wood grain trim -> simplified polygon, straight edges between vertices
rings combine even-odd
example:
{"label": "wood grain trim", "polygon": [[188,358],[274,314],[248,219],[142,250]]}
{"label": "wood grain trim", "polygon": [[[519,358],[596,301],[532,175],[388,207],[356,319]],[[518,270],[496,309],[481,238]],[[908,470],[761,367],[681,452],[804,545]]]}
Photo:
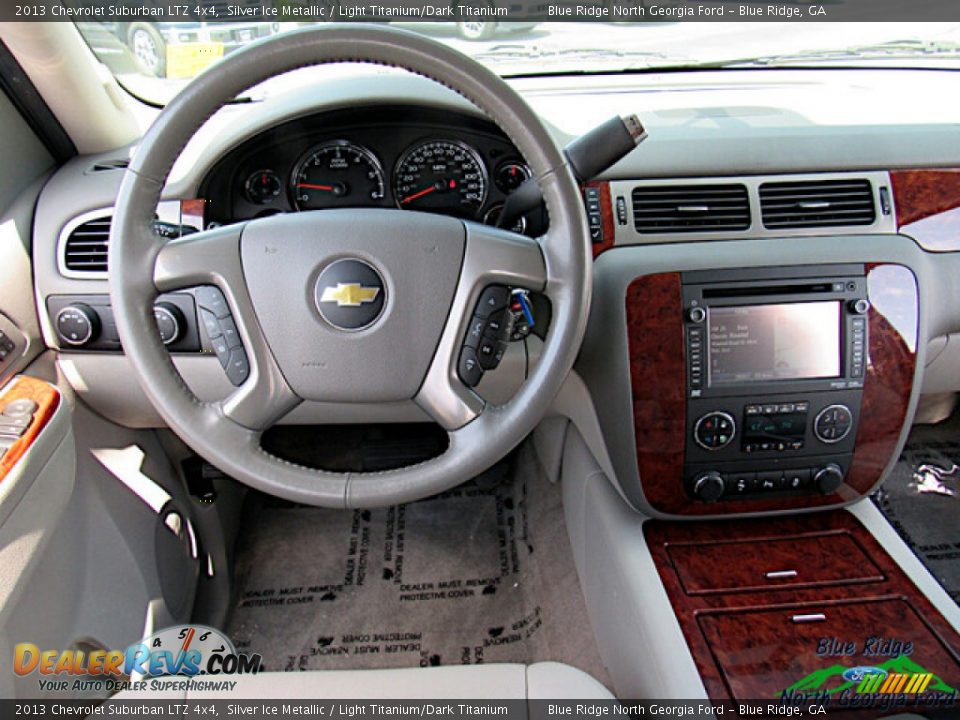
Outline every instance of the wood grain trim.
{"label": "wood grain trim", "polygon": [[[943,643],[955,656],[960,650],[960,637],[941,614],[919,590],[871,534],[853,515],[842,510],[773,519],[748,519],[737,521],[703,521],[695,523],[649,521],[644,524],[643,531],[658,572],[710,698],[716,700],[730,699],[730,692],[715,658],[724,654],[711,646],[700,625],[699,619],[710,613],[769,609],[776,606],[796,606],[814,611],[837,603],[854,601],[871,602],[883,599],[905,599],[929,627],[937,643]],[[710,543],[737,541],[765,543],[788,537],[813,538],[842,532],[858,544],[883,577],[879,582],[842,584],[829,586],[769,588],[755,591],[721,594],[687,594],[672,560],[669,548],[678,543]],[[714,564],[718,585],[727,583],[726,577],[732,573],[761,573],[761,568],[734,561],[724,564]],[[813,569],[832,560],[829,555],[812,558],[799,554],[794,558],[781,548],[778,563],[799,563]],[[848,630],[853,639],[870,632],[870,616],[865,611],[862,622]],[[782,637],[755,637],[751,635],[750,642],[760,648],[764,642],[781,643]],[[771,694],[783,688],[770,688]],[[895,634],[896,628],[885,630]]]}
{"label": "wood grain trim", "polygon": [[849,478],[836,495],[723,501],[713,504],[695,502],[687,496],[682,483],[686,401],[685,352],[683,334],[681,280],[678,272],[637,277],[626,289],[626,311],[635,439],[639,474],[645,500],[656,510],[668,514],[692,516],[758,512],[827,506],[856,499],[869,492],[893,457],[906,417],[915,374],[918,303],[916,280],[907,267],[891,264],[866,265],[868,294],[871,305],[868,316],[869,354],[860,416],[867,421],[859,424]]}
{"label": "wood grain trim", "polygon": [[644,494],[651,505],[664,512],[679,512],[691,503],[686,497],[682,484],[684,453],[686,397],[684,330],[682,320],[681,278],[679,273],[663,273],[639,277],[631,282],[626,292],[626,313],[634,428],[638,467]]}
{"label": "wood grain trim", "polygon": [[8,450],[0,461],[0,482],[7,475],[27,451],[53,415],[59,404],[60,394],[53,386],[43,381],[26,376],[18,376],[8,383],[0,395],[0,409],[15,399],[30,399],[37,403],[38,407],[31,424],[26,431]]}
{"label": "wood grain trim", "polygon": [[857,430],[853,459],[845,485],[858,495],[864,495],[870,491],[894,455],[907,415],[915,373],[918,314],[918,294],[916,281],[912,272],[904,266],[888,264],[866,265],[868,296],[871,306],[868,316],[869,340],[869,357],[860,412],[861,421]]}
{"label": "wood grain trim", "polygon": [[600,189],[600,195],[602,238],[600,242],[592,244],[594,258],[614,247],[615,232],[614,225],[613,209],[610,185],[609,181],[591,181],[584,184],[583,188],[595,187]]}
{"label": "wood grain trim", "polygon": [[891,171],[897,221],[899,231],[911,236],[925,249],[933,251],[960,251],[960,169],[934,170],[919,170]]}

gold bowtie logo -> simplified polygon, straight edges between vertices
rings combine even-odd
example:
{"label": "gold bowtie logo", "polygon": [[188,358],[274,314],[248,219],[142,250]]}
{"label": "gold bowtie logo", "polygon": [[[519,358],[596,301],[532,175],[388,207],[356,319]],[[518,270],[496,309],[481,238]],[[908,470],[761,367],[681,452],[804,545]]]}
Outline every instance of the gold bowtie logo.
{"label": "gold bowtie logo", "polygon": [[379,287],[364,287],[359,283],[339,283],[334,287],[325,287],[320,302],[336,302],[339,307],[358,307],[365,303],[374,302],[380,291]]}

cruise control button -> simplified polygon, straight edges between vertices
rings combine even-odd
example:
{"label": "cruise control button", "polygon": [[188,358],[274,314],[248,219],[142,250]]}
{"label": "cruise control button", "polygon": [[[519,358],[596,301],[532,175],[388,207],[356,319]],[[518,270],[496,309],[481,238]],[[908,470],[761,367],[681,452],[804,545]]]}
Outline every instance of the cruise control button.
{"label": "cruise control button", "polygon": [[234,348],[242,346],[242,342],[240,338],[238,330],[232,318],[233,317],[226,317],[220,320],[220,326],[225,340],[230,348]]}
{"label": "cruise control button", "polygon": [[221,291],[217,288],[212,286],[203,286],[196,289],[195,295],[198,305],[214,313],[219,318],[230,316],[230,310]]}
{"label": "cruise control button", "polygon": [[218,319],[211,311],[200,308],[199,311],[200,317],[206,331],[208,338],[212,339],[221,335],[222,331]]}
{"label": "cruise control button", "polygon": [[222,367],[226,368],[231,355],[231,349],[224,337],[220,336],[211,340],[211,345]]}
{"label": "cruise control button", "polygon": [[458,373],[462,381],[469,387],[474,387],[479,383],[483,376],[483,372],[475,348],[465,347],[461,351],[458,366]]}
{"label": "cruise control button", "polygon": [[238,387],[248,378],[250,369],[247,357],[243,347],[231,349],[228,363],[225,369],[227,376],[231,383]]}

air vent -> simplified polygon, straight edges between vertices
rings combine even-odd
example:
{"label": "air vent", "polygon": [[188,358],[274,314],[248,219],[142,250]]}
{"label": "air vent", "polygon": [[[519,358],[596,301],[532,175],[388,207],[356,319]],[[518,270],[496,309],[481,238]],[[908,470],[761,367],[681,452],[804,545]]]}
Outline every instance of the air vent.
{"label": "air vent", "polygon": [[111,225],[111,218],[107,216],[90,220],[78,225],[68,236],[64,250],[64,266],[69,270],[77,272],[107,272],[107,255],[108,241]]}
{"label": "air vent", "polygon": [[121,170],[126,169],[129,165],[129,159],[125,158],[101,161],[94,164],[91,168],[91,172],[99,172],[115,170]]}
{"label": "air vent", "polygon": [[690,233],[747,230],[751,225],[747,188],[741,184],[713,184],[709,185],[656,185],[636,187],[631,193],[635,227],[638,233]]}
{"label": "air vent", "polygon": [[764,183],[760,185],[761,212],[764,226],[769,229],[822,227],[835,226],[872,225],[876,217],[874,199],[870,182],[865,179],[829,180],[773,183]]}

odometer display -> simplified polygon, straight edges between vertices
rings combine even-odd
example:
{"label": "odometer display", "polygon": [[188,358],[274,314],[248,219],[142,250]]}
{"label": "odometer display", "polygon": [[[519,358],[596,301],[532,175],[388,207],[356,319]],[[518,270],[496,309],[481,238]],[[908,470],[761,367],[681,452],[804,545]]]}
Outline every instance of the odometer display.
{"label": "odometer display", "polygon": [[476,218],[486,199],[488,183],[486,170],[477,152],[466,144],[451,140],[432,140],[419,143],[405,152],[398,161],[393,180],[393,193],[400,208],[456,215],[467,218]]}
{"label": "odometer display", "polygon": [[375,155],[365,148],[345,140],[334,140],[313,148],[297,163],[291,178],[291,194],[294,206],[299,210],[310,210],[337,207],[364,206],[381,203],[385,196],[385,180],[382,168]]}

